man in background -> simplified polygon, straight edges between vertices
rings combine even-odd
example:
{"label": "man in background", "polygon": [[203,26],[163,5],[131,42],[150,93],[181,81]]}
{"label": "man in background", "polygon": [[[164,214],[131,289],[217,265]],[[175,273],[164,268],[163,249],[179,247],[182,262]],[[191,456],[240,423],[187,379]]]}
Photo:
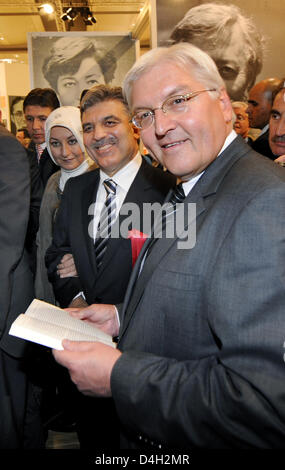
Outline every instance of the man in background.
{"label": "man in background", "polygon": [[43,191],[50,176],[58,170],[58,166],[54,163],[49,154],[46,147],[45,136],[45,122],[50,113],[59,106],[59,101],[54,90],[47,88],[35,88],[28,93],[24,100],[23,107],[27,128],[31,141],[27,149],[28,157],[30,162],[31,184],[31,196],[30,215],[26,241],[26,246],[30,259],[30,265],[33,273],[35,273],[36,265],[36,235],[38,230],[40,205]]}
{"label": "man in background", "polygon": [[256,140],[251,145],[254,150],[274,161],[275,157],[270,148],[268,139],[269,135],[269,122],[271,109],[273,101],[273,95],[274,93],[280,85],[281,81],[277,78],[268,78],[259,82],[250,89],[248,100],[248,106],[247,111],[249,119],[249,124],[251,128],[256,128],[261,130],[261,132]]}
{"label": "man in background", "polygon": [[285,163],[285,79],[282,79],[280,86],[276,91],[274,95],[274,99],[272,107],[270,114],[269,129],[269,144],[272,152],[275,157],[275,162],[280,163]]}
{"label": "man in background", "polygon": [[35,88],[28,93],[24,100],[23,107],[27,127],[31,140],[31,142],[28,149],[29,155],[38,163],[40,175],[44,188],[45,187],[48,179],[54,172],[58,171],[58,168],[50,157],[46,148],[45,135],[45,122],[50,113],[60,105],[59,101],[54,90],[47,88]]}
{"label": "man in background", "polygon": [[248,143],[252,141],[248,136],[250,128],[249,125],[248,115],[246,111],[248,106],[247,103],[243,102],[236,101],[231,103],[235,114],[234,129],[238,135],[239,134]]}

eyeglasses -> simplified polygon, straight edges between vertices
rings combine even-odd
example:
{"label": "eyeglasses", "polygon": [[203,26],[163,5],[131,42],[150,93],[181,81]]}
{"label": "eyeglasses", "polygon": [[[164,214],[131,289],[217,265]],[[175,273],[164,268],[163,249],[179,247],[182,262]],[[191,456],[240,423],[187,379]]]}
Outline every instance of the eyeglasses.
{"label": "eyeglasses", "polygon": [[216,91],[216,88],[206,89],[194,92],[188,93],[184,95],[175,95],[170,97],[163,102],[162,106],[157,108],[151,109],[143,109],[133,115],[132,119],[132,123],[138,128],[144,130],[148,128],[154,123],[155,115],[155,110],[161,109],[164,113],[176,115],[188,111],[188,102],[195,97],[201,93],[205,92]]}

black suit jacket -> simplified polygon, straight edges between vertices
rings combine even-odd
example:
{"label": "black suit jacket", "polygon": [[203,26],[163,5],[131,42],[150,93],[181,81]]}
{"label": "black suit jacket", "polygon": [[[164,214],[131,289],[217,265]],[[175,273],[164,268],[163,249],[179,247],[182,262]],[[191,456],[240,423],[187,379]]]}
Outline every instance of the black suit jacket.
{"label": "black suit jacket", "polygon": [[[109,239],[108,246],[100,271],[97,270],[93,238],[89,234],[89,229],[92,223],[92,214],[88,215],[89,208],[96,199],[97,190],[100,179],[100,172],[97,168],[95,171],[70,179],[66,185],[55,224],[52,244],[47,251],[46,258],[49,279],[53,286],[56,298],[62,307],[68,306],[71,301],[80,291],[84,292],[88,304],[95,303],[118,303],[123,301],[124,295],[132,269],[132,262],[131,241],[125,238]],[[124,203],[136,203],[140,210],[141,218],[143,214],[142,207],[144,203],[162,202],[171,187],[175,186],[176,180],[173,176],[151,166],[143,160],[140,168],[127,194]],[[73,253],[78,274],[78,278],[72,277],[65,279],[60,279],[55,271],[57,265],[65,253]],[[117,223],[125,217],[120,214]],[[132,227],[142,231],[141,227]]]}
{"label": "black suit jacket", "polygon": [[[43,152],[40,159],[39,163],[38,163],[39,171],[43,186],[44,189],[46,185],[48,180],[51,175],[59,170],[59,167],[54,163],[49,154],[47,148],[43,151]],[[30,156],[30,158],[37,162],[38,162],[36,148],[34,143],[32,140],[28,148],[28,152]]]}
{"label": "black suit jacket", "polygon": [[277,158],[276,157],[272,152],[269,145],[269,131],[268,129],[265,133],[260,136],[254,141],[250,143],[249,144],[253,150],[271,159],[271,160],[275,160]]}
{"label": "black suit jacket", "polygon": [[27,343],[9,335],[10,326],[19,314],[25,311],[34,296],[32,275],[29,266],[28,259],[24,246],[29,217],[30,197],[30,173],[29,164],[25,150],[15,137],[2,126],[0,126],[0,267],[0,348],[13,357],[21,357],[24,353]]}

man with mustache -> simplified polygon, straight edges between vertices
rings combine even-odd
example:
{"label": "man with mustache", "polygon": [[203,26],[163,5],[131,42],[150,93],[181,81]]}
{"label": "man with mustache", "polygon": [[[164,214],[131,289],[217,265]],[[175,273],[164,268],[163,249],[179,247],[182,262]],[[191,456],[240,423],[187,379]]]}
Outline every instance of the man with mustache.
{"label": "man with mustache", "polygon": [[[144,204],[162,203],[170,188],[176,184],[176,178],[168,173],[153,167],[141,157],[138,145],[139,133],[130,121],[130,114],[120,87],[111,88],[105,85],[99,85],[90,89],[81,101],[81,113],[84,141],[89,156],[98,164],[99,168],[75,178],[70,179],[66,185],[55,224],[53,241],[46,256],[49,278],[53,285],[56,298],[61,307],[79,307],[95,304],[117,304],[122,302],[132,270],[132,244],[130,238],[108,238],[103,257],[98,245],[99,223],[105,202],[112,200],[109,206],[114,208],[116,223],[121,224],[126,218],[123,212],[125,203],[135,203],[142,218]],[[79,438],[82,448],[98,448],[119,446],[117,440],[118,435],[111,400],[89,399],[82,397],[79,415]],[[64,254],[76,263],[73,277],[69,270],[62,269],[62,259]],[[140,219],[137,225],[130,225],[128,230],[135,229],[141,230]],[[93,431],[95,419],[98,432]],[[95,414],[92,420],[93,410]]]}
{"label": "man with mustache", "polygon": [[285,79],[283,79],[281,84],[275,95],[270,115],[269,128],[269,143],[271,150],[275,157],[279,157],[274,160],[278,163],[285,163]]}

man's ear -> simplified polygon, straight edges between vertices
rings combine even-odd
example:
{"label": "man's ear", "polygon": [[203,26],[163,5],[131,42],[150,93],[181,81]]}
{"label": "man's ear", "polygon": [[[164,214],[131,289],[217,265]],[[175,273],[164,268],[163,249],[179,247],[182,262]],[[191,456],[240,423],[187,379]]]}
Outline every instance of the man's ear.
{"label": "man's ear", "polygon": [[225,88],[222,88],[220,91],[220,95],[219,97],[221,109],[225,118],[225,122],[228,123],[232,121],[233,111],[230,98],[229,97]]}
{"label": "man's ear", "polygon": [[140,139],[140,131],[132,122],[131,126],[132,124],[132,127],[135,139],[138,140]]}

